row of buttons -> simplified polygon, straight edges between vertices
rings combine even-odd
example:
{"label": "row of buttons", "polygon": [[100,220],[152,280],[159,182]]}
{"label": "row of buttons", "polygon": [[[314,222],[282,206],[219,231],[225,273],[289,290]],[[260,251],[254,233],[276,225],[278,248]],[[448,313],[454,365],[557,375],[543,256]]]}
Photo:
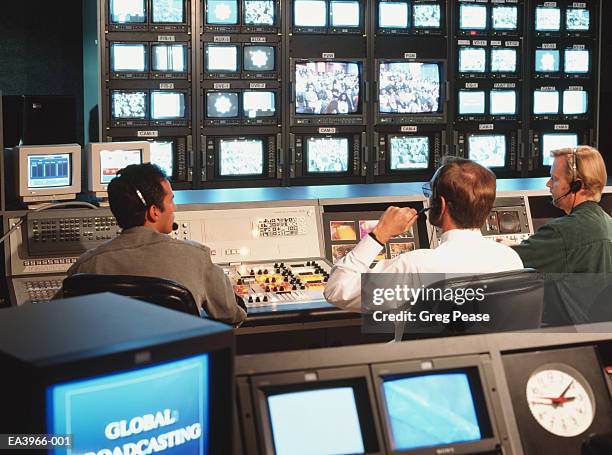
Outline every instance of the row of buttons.
{"label": "row of buttons", "polygon": [[26,267],[28,266],[41,265],[64,264],[70,264],[75,263],[77,259],[75,256],[71,258],[45,259],[37,260],[24,260],[22,264]]}

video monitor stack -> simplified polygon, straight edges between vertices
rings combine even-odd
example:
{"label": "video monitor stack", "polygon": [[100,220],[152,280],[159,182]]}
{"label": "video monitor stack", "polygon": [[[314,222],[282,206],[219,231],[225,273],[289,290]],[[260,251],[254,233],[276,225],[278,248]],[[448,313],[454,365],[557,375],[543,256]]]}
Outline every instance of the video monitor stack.
{"label": "video monitor stack", "polygon": [[534,43],[529,70],[531,84],[529,88],[529,112],[530,116],[529,139],[530,146],[529,171],[534,175],[547,174],[551,162],[550,151],[555,149],[583,144],[595,145],[595,131],[597,106],[598,76],[598,32],[599,1],[582,2],[566,1],[549,2],[537,1],[533,6],[531,28],[531,35]]}
{"label": "video monitor stack", "polygon": [[255,186],[273,186],[281,184],[283,175],[281,166],[282,160],[281,108],[283,101],[281,64],[282,60],[280,2],[273,0],[201,0],[201,20],[199,57],[202,63],[200,103],[200,133],[202,140],[203,160],[200,178],[202,187]]}
{"label": "video monitor stack", "polygon": [[191,37],[192,29],[191,18],[192,0],[105,0],[104,5],[105,10],[104,37],[104,57],[102,61],[102,89],[103,97],[101,118],[104,132],[102,141],[122,141],[151,140],[151,160],[165,171],[174,188],[184,189],[193,187],[194,153],[192,128],[195,111],[192,96],[192,77],[193,69]]}

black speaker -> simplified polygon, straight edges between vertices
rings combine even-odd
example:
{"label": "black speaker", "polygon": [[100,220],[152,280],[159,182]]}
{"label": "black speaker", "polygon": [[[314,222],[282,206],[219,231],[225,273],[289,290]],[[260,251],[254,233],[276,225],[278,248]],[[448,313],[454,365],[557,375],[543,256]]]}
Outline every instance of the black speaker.
{"label": "black speaker", "polygon": [[71,96],[43,96],[14,95],[3,97],[4,147],[13,147],[20,144],[27,145],[62,144],[77,143],[76,110],[76,99]]}

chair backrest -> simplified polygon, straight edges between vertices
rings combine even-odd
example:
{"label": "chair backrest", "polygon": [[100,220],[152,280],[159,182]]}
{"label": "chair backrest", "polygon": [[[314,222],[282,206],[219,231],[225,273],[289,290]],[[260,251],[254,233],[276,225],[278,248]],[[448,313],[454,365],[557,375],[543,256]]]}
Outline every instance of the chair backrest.
{"label": "chair backrest", "polygon": [[198,316],[200,315],[197,305],[191,292],[184,286],[176,282],[160,278],[139,276],[121,275],[111,275],[80,273],[66,278],[63,282],[63,297],[66,298],[95,293],[110,292],[134,298],[175,310]]}

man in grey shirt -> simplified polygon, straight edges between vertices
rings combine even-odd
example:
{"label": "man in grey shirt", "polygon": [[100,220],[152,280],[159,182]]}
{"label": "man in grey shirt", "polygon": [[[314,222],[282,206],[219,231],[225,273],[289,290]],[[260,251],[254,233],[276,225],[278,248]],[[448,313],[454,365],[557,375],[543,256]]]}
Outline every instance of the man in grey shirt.
{"label": "man in grey shirt", "polygon": [[246,317],[246,310],[238,304],[231,283],[220,267],[212,263],[209,248],[196,242],[172,239],[168,234],[172,231],[176,207],[171,186],[162,170],[153,164],[129,165],[120,171],[108,186],[110,208],[122,230],[118,237],[83,254],[68,271],[68,276],[78,273],[113,274],[157,277],[172,280],[185,286],[192,294],[200,310],[204,310],[212,318],[238,326]]}

